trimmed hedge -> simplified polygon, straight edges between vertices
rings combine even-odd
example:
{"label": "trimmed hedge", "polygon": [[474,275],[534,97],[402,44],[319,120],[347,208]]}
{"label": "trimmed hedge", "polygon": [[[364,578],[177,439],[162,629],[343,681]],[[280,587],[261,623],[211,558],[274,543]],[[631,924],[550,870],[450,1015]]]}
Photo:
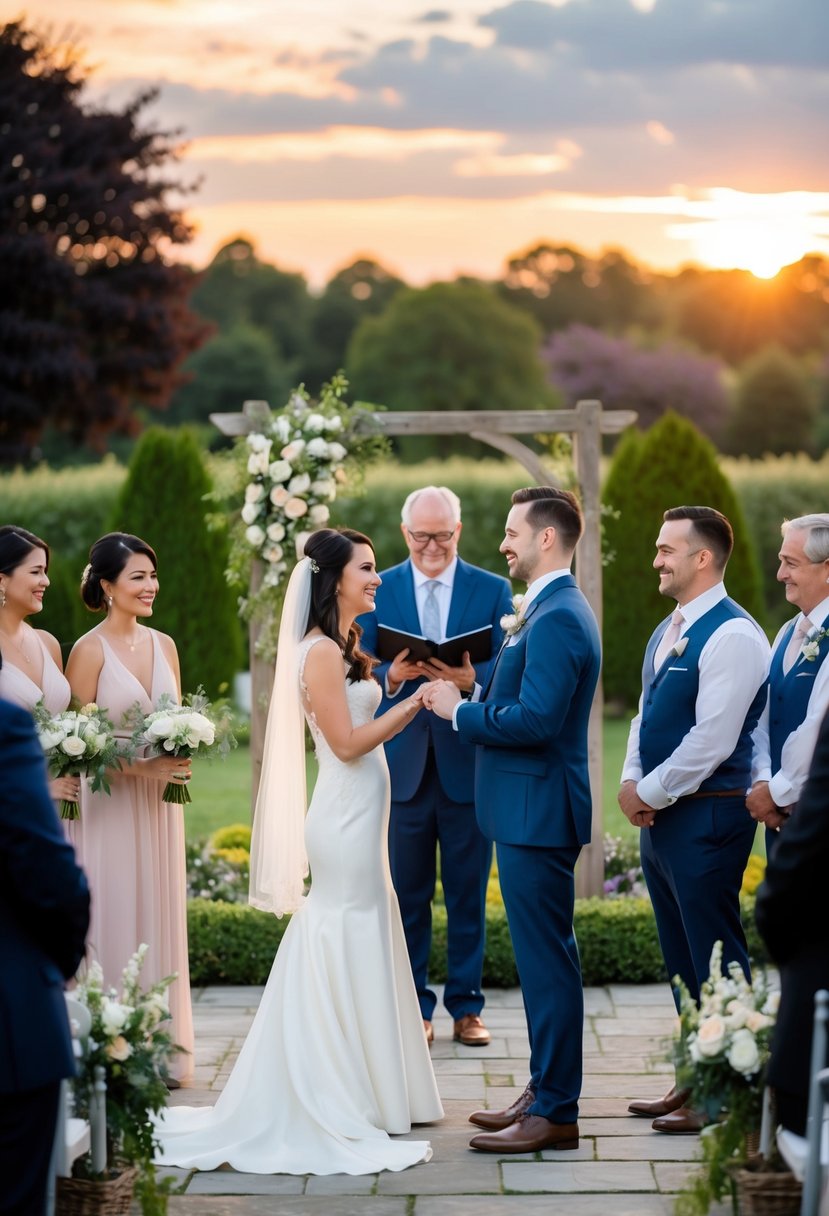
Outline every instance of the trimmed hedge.
{"label": "trimmed hedge", "polygon": [[[194,899],[187,904],[191,982],[196,986],[210,984],[265,984],[289,917],[278,918],[245,905]],[[667,980],[651,906],[646,899],[603,900],[595,898],[576,901],[575,924],[585,986],[599,986],[611,983],[649,983]],[[487,987],[513,987],[519,983],[504,909],[490,906],[487,911],[487,938],[483,982]],[[433,936],[429,978],[442,983],[446,977],[446,915],[444,907],[433,908]],[[754,924],[754,899],[743,900],[743,917],[752,958],[759,966],[769,961]]]}

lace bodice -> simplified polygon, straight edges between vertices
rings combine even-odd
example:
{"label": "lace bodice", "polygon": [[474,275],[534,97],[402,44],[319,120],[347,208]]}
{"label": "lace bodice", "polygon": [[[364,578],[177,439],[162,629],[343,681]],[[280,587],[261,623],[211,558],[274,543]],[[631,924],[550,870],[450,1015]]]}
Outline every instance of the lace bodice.
{"label": "lace bodice", "polygon": [[[353,726],[360,726],[372,721],[381,700],[381,688],[375,679],[369,679],[356,682],[345,680],[346,696]],[[308,699],[308,690],[304,680],[304,670],[307,656],[314,644],[323,640],[323,635],[316,635],[303,641],[300,648],[298,677],[304,713],[313,739],[317,758],[320,763],[328,759],[337,760],[318,726]],[[348,669],[343,659],[343,673]]]}

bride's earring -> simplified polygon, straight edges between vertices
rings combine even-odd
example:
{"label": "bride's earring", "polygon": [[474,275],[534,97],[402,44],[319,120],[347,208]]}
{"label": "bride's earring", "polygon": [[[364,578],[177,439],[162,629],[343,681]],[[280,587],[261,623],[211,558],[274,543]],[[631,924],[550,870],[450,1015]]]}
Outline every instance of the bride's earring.
{"label": "bride's earring", "polygon": [[113,598],[111,595],[107,597],[107,602],[108,608],[111,608],[113,603]]}
{"label": "bride's earring", "polygon": [[0,587],[0,610],[6,606],[6,595],[4,587]]}

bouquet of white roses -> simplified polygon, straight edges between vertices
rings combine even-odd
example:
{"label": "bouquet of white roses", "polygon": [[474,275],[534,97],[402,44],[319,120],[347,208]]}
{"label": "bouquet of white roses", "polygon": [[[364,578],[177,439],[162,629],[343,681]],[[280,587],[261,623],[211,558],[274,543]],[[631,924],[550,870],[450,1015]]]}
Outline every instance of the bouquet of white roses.
{"label": "bouquet of white roses", "polygon": [[[125,753],[122,742],[115,737],[113,724],[102,709],[92,702],[77,710],[67,710],[51,716],[41,699],[33,709],[38,735],[52,776],[57,777],[86,775],[90,779],[92,792],[111,793],[106,771],[120,767],[120,759]],[[61,799],[59,806],[60,818],[73,820],[80,818],[78,803]]]}
{"label": "bouquet of white roses", "polygon": [[[135,725],[132,741],[135,746],[147,746],[151,756],[164,754],[180,757],[209,754],[217,754],[223,757],[236,743],[231,727],[231,716],[225,704],[214,708],[200,686],[195,693],[184,695],[183,705],[177,705],[167,693],[160,697],[157,710],[143,717],[139,710],[132,715]],[[185,804],[192,801],[186,785],[167,782],[162,794],[162,802]]]}

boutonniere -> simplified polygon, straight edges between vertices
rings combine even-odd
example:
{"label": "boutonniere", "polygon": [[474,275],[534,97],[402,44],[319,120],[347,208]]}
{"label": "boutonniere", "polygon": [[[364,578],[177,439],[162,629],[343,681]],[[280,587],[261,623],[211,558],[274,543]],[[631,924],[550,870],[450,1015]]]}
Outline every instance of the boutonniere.
{"label": "boutonniere", "polygon": [[671,657],[681,657],[688,645],[688,640],[687,636],[682,636],[672,648],[670,652]]}
{"label": "boutonniere", "polygon": [[829,630],[824,628],[819,630],[818,632],[808,637],[801,647],[800,654],[805,661],[814,662],[817,658],[819,654],[820,645],[823,639],[829,635]]}
{"label": "boutonniere", "polygon": [[505,614],[500,619],[500,625],[506,636],[509,637],[516,635],[526,623],[522,613],[522,608],[524,599],[524,595],[518,594],[513,597],[512,601],[514,610],[513,614]]}

